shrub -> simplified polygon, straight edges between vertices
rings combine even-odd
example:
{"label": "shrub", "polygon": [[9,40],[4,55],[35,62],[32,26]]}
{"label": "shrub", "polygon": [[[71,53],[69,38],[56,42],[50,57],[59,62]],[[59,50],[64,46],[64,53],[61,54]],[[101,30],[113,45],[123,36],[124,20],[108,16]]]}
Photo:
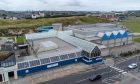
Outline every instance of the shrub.
{"label": "shrub", "polygon": [[136,50],[134,51],[130,51],[122,53],[120,53],[120,56],[123,57],[131,56],[137,54],[139,54],[140,52],[140,50]]}

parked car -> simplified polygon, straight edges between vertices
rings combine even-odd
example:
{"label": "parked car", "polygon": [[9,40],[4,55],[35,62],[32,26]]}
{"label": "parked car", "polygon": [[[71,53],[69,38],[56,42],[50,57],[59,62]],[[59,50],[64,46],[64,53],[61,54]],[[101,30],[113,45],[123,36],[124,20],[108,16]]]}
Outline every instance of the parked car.
{"label": "parked car", "polygon": [[91,81],[95,81],[98,80],[102,78],[102,76],[98,74],[98,75],[93,74],[93,75],[89,77],[90,82]]}
{"label": "parked car", "polygon": [[128,66],[129,69],[133,69],[137,68],[137,63],[133,63],[129,65]]}

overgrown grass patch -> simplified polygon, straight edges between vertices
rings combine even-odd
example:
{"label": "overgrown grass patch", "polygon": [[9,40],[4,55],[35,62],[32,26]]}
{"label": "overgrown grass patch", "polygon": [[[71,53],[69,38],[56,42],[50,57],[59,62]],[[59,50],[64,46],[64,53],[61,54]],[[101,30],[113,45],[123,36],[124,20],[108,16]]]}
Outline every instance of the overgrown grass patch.
{"label": "overgrown grass patch", "polygon": [[138,38],[134,38],[134,41],[140,43],[140,37],[136,37]]}
{"label": "overgrown grass patch", "polygon": [[122,21],[121,24],[122,24],[127,27],[130,31],[131,32],[140,32],[140,17],[130,17],[127,19]]}
{"label": "overgrown grass patch", "polygon": [[64,26],[78,24],[87,24],[102,23],[107,23],[112,21],[105,19],[103,19],[91,16],[74,16],[72,17],[65,17],[53,18],[49,18],[33,19],[17,20],[0,20],[0,29],[13,28],[35,28],[39,26],[46,25],[50,25],[54,23],[62,23]]}

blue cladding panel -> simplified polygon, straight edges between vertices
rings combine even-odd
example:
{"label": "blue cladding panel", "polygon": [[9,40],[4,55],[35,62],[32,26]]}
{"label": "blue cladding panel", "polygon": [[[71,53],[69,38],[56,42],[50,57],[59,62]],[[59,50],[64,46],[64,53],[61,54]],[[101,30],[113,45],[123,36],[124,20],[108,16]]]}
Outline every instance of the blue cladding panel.
{"label": "blue cladding panel", "polygon": [[121,37],[121,36],[120,32],[119,32],[116,37],[116,39],[122,38]]}
{"label": "blue cladding panel", "polygon": [[43,27],[38,27],[37,30],[49,29],[53,29],[53,27],[51,26],[41,26]]}
{"label": "blue cladding panel", "polygon": [[106,41],[107,39],[107,35],[105,33],[102,38],[102,41]]}
{"label": "blue cladding panel", "polygon": [[54,28],[51,26],[41,26],[43,27],[38,27],[37,30],[39,32],[47,32],[52,29]]}
{"label": "blue cladding panel", "polygon": [[41,71],[41,66],[37,66],[39,67],[34,67],[25,69],[19,70],[17,72],[18,76],[22,76],[28,74],[36,72]]}
{"label": "blue cladding panel", "polygon": [[93,64],[102,63],[103,61],[103,59],[99,56],[97,57],[95,57],[89,60],[89,59],[85,57],[84,59],[83,57],[83,62],[86,64]]}
{"label": "blue cladding panel", "polygon": [[128,37],[128,33],[125,31],[124,35],[123,33],[123,38],[124,38]]}
{"label": "blue cladding panel", "polygon": [[112,33],[109,38],[111,40],[115,38],[114,34]]}
{"label": "blue cladding panel", "polygon": [[55,67],[62,66],[70,64],[77,62],[78,62],[82,61],[82,57],[78,57],[80,58],[76,58],[67,60],[54,63],[43,65],[38,66],[30,68],[19,70],[17,72],[18,76],[24,76],[24,75],[32,73],[42,71],[40,70],[44,70]]}

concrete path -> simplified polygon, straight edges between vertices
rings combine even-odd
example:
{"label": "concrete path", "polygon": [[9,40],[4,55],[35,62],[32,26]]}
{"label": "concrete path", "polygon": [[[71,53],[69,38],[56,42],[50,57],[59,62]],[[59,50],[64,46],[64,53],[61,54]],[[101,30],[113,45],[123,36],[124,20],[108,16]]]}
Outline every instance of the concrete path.
{"label": "concrete path", "polygon": [[140,33],[136,32],[137,33],[130,33],[133,34],[135,36],[140,36]]}

